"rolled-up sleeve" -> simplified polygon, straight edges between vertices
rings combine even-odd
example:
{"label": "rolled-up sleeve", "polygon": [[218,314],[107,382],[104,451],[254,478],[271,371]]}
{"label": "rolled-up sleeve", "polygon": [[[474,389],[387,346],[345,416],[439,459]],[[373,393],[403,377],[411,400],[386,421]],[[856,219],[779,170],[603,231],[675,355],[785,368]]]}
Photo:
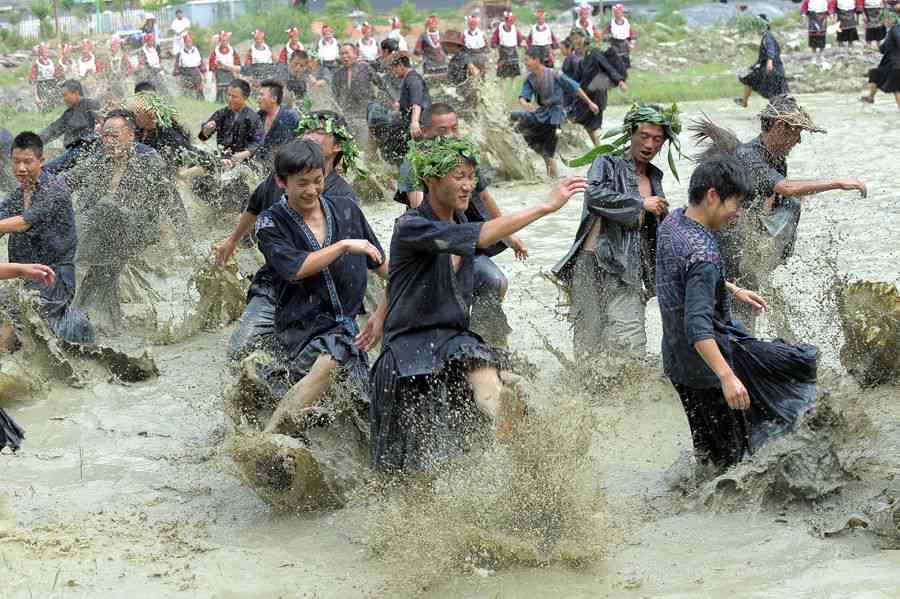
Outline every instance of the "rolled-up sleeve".
{"label": "rolled-up sleeve", "polygon": [[395,234],[395,241],[399,247],[419,252],[438,254],[445,253],[463,256],[475,256],[478,240],[483,223],[460,223],[440,221],[433,221],[419,216],[406,214],[398,219]]}
{"label": "rolled-up sleeve", "polygon": [[716,288],[720,274],[717,268],[711,262],[696,262],[688,267],[686,279],[684,310],[684,317],[686,337],[691,346],[700,341],[714,338],[714,320],[716,297]]}

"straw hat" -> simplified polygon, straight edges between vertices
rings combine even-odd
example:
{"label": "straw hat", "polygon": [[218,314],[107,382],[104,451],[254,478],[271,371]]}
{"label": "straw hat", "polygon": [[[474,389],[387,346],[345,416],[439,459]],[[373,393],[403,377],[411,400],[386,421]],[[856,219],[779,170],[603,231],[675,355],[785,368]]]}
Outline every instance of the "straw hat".
{"label": "straw hat", "polygon": [[465,42],[461,33],[458,31],[452,29],[448,29],[442,34],[441,41],[442,45],[453,45],[461,47],[465,47]]}
{"label": "straw hat", "polygon": [[808,113],[800,107],[795,98],[789,95],[780,95],[771,99],[769,103],[758,116],[763,120],[781,121],[792,127],[797,127],[810,132],[817,133],[826,133],[826,130],[815,125]]}

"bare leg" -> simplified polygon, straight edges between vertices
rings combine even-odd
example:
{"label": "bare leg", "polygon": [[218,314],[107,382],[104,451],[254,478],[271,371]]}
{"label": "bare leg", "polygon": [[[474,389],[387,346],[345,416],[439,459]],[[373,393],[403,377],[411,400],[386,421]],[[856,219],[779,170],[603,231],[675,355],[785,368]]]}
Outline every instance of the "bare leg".
{"label": "bare leg", "polygon": [[492,366],[484,366],[471,371],[467,377],[472,390],[477,408],[491,419],[494,425],[496,437],[501,441],[509,440],[516,424],[524,414],[524,388],[520,380],[512,375],[506,375],[510,378],[511,388],[504,386],[496,369]]}
{"label": "bare leg", "polygon": [[302,419],[303,413],[321,400],[330,383],[332,371],[339,365],[329,354],[321,354],[316,360],[307,375],[293,386],[278,405],[264,431],[266,433],[275,433],[286,434],[291,430],[303,427]]}
{"label": "bare leg", "polygon": [[14,330],[11,323],[7,322],[0,325],[0,354],[11,353],[15,351],[18,341]]}
{"label": "bare leg", "polygon": [[899,109],[900,107],[900,92],[894,92],[895,103],[896,102],[898,106]]}
{"label": "bare leg", "polygon": [[557,165],[555,159],[551,158],[546,158],[544,159],[548,176],[554,178],[558,177],[558,170]]}
{"label": "bare leg", "polygon": [[878,90],[877,89],[877,84],[869,82],[868,85],[868,96],[862,96],[861,99],[863,102],[871,104],[874,103],[874,98]]}
{"label": "bare leg", "polygon": [[600,130],[587,130],[588,133],[593,145],[595,146],[599,144],[600,135],[599,137]]}

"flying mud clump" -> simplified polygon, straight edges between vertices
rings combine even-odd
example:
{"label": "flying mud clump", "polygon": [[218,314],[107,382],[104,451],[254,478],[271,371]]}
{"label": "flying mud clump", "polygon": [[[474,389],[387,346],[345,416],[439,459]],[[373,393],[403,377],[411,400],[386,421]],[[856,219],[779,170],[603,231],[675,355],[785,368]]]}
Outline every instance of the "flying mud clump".
{"label": "flying mud clump", "polygon": [[900,381],[900,295],[895,285],[889,283],[865,281],[849,283],[844,281],[836,283],[835,295],[845,340],[840,353],[840,360],[845,369],[857,379],[861,385],[868,387],[886,383]]}

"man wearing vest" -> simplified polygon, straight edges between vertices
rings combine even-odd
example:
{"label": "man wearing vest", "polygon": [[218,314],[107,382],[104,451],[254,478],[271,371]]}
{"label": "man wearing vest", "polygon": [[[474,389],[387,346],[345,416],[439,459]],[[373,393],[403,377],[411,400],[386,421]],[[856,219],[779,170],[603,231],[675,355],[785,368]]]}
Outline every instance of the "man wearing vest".
{"label": "man wearing vest", "polygon": [[182,40],[182,48],[175,57],[173,75],[180,80],[182,87],[186,90],[190,90],[195,92],[198,99],[204,99],[203,78],[203,74],[206,70],[203,64],[203,60],[198,48],[193,45],[192,37],[189,33],[185,33]]}
{"label": "man wearing vest", "polygon": [[530,30],[526,43],[527,48],[535,47],[538,48],[542,56],[541,61],[545,66],[552,68],[554,65],[554,50],[559,49],[559,44],[558,40],[545,20],[545,11],[542,9],[538,9],[535,14],[537,22]]}
{"label": "man wearing vest", "polygon": [[332,28],[328,25],[324,25],[321,30],[322,36],[318,43],[318,58],[323,69],[327,71],[329,80],[333,77],[334,71],[337,69],[340,49],[340,45],[334,37]]}
{"label": "man wearing vest", "polygon": [[41,43],[35,48],[38,58],[33,64],[28,80],[34,85],[34,95],[36,104],[39,110],[43,111],[51,109],[55,103],[59,100],[57,88],[58,79],[62,74],[62,69],[49,58],[49,46],[45,43]]}
{"label": "man wearing vest", "polygon": [[225,102],[228,92],[228,87],[240,70],[241,61],[239,55],[229,44],[231,32],[221,31],[218,35],[218,42],[210,54],[208,60],[209,70],[215,74],[216,82],[216,102]]}
{"label": "man wearing vest", "polygon": [[498,49],[497,78],[514,78],[520,75],[520,68],[518,54],[518,47],[522,45],[524,40],[523,35],[517,29],[515,25],[516,18],[511,12],[504,12],[504,23],[497,27],[494,31],[491,42],[492,47]]}
{"label": "man wearing vest", "polygon": [[479,71],[482,79],[484,78],[486,73],[487,53],[487,40],[485,35],[479,26],[479,19],[477,15],[470,15],[467,19],[467,27],[463,35],[466,50],[471,55],[473,63]]}
{"label": "man wearing vest", "polygon": [[604,31],[604,35],[609,41],[611,47],[621,60],[626,71],[630,68],[630,51],[633,40],[637,38],[637,33],[624,15],[625,9],[624,5],[620,4],[616,4],[613,8],[613,17],[610,23]]}

